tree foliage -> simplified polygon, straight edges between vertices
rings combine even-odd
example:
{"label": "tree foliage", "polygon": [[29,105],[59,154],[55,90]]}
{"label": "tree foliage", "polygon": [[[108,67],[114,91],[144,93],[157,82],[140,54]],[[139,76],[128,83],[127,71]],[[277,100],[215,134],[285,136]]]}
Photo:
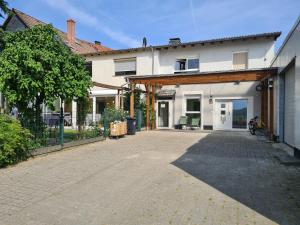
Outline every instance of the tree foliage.
{"label": "tree foliage", "polygon": [[0,168],[17,162],[27,158],[29,156],[31,147],[32,147],[31,136],[30,132],[26,129],[23,128],[18,120],[9,116],[4,114],[0,114]]}
{"label": "tree foliage", "polygon": [[41,104],[46,104],[50,109],[54,109],[55,101],[60,98],[65,100],[84,97],[88,95],[88,90],[92,84],[91,79],[86,69],[84,59],[78,55],[74,54],[61,40],[55,29],[50,25],[39,25],[32,28],[21,31],[5,33],[3,39],[3,49],[0,55],[0,91],[4,94],[9,105],[16,105],[22,115],[28,118],[34,118],[33,124],[41,124],[40,118],[41,114]]}
{"label": "tree foliage", "polygon": [[0,17],[2,17],[3,19],[5,13],[6,15],[8,12],[9,11],[7,2],[3,0],[0,0]]}

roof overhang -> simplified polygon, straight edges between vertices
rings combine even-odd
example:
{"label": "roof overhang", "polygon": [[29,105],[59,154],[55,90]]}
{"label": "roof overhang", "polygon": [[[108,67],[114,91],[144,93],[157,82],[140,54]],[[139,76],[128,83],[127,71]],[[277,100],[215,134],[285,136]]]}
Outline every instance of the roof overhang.
{"label": "roof overhang", "polygon": [[276,40],[281,34],[281,32],[268,32],[270,33],[265,33],[248,35],[238,36],[219,38],[215,39],[203,40],[191,42],[180,43],[176,44],[172,44],[152,46],[142,47],[133,48],[121,49],[106,51],[94,53],[88,53],[82,55],[86,56],[109,55],[118,54],[129,53],[140,52],[156,50],[164,50],[182,48],[199,46],[203,46],[221,44],[234,42],[239,41],[243,41],[254,40],[263,39]]}
{"label": "roof overhang", "polygon": [[200,84],[225,83],[232,82],[260,81],[277,74],[277,68],[263,68],[259,69],[235,70],[224,71],[206,72],[187,74],[176,74],[156,75],[134,76],[126,77],[127,81],[133,84],[159,85],[167,85]]}

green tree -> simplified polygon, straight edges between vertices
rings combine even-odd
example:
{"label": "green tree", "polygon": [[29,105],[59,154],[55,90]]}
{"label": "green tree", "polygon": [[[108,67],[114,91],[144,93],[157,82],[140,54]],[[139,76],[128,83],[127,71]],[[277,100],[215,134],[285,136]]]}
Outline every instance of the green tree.
{"label": "green tree", "polygon": [[0,17],[2,17],[3,18],[5,13],[6,14],[7,14],[9,10],[7,6],[8,6],[7,2],[3,0],[0,0]]}
{"label": "green tree", "polygon": [[[80,56],[73,53],[61,40],[55,29],[50,25],[39,25],[32,28],[21,31],[5,33],[3,39],[4,43],[2,52],[0,54],[0,90],[5,95],[9,105],[16,105],[19,110],[26,119],[26,120],[38,127],[42,124],[41,117],[42,106],[43,102],[53,110],[55,101],[60,98],[64,100],[76,98],[79,99],[88,95],[88,89],[92,86],[91,78],[86,70],[84,59]],[[33,121],[29,120],[33,117]]]}
{"label": "green tree", "polygon": [[[142,90],[138,88],[137,87],[134,91],[134,105],[135,109],[141,109],[141,96]],[[124,102],[124,110],[129,111],[130,109],[130,97],[131,93],[132,92],[128,91],[126,93],[125,91],[124,97],[125,95]]]}

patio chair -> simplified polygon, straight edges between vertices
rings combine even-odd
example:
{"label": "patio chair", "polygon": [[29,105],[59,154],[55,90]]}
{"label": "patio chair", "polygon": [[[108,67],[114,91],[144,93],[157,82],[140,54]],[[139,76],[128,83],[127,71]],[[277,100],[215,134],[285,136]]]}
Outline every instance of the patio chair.
{"label": "patio chair", "polygon": [[181,116],[179,120],[180,129],[186,129],[187,125],[187,123],[188,117],[186,116]]}
{"label": "patio chair", "polygon": [[201,128],[199,127],[200,119],[201,118],[192,118],[191,121],[191,126],[190,124],[191,129],[197,128]]}

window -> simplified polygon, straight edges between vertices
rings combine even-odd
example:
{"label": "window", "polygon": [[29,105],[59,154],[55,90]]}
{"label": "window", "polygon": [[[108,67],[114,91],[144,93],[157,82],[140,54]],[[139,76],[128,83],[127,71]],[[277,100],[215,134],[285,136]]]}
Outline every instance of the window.
{"label": "window", "polygon": [[233,69],[237,70],[242,69],[247,69],[248,67],[248,52],[237,52],[233,53]]}
{"label": "window", "polygon": [[199,70],[199,59],[197,58],[193,58],[189,59],[178,59],[176,60],[175,69],[175,73],[177,72],[191,70]]}
{"label": "window", "polygon": [[115,68],[115,75],[135,75],[136,73],[136,58],[129,58],[125,59],[118,59],[114,60]]}
{"label": "window", "polygon": [[186,102],[186,111],[200,111],[200,99],[196,98],[191,98],[193,99],[187,99]]}
{"label": "window", "polygon": [[247,127],[247,109],[248,101],[245,99],[241,99],[239,100],[235,100],[231,101],[233,102],[232,123],[232,128],[246,129]]}
{"label": "window", "polygon": [[86,69],[91,77],[92,77],[92,62],[90,61],[88,62],[86,62]]}
{"label": "window", "polygon": [[186,110],[185,114],[188,118],[188,125],[192,125],[195,126],[195,121],[200,127],[201,121],[201,103],[200,96],[196,96],[198,97],[187,97],[186,100]]}

